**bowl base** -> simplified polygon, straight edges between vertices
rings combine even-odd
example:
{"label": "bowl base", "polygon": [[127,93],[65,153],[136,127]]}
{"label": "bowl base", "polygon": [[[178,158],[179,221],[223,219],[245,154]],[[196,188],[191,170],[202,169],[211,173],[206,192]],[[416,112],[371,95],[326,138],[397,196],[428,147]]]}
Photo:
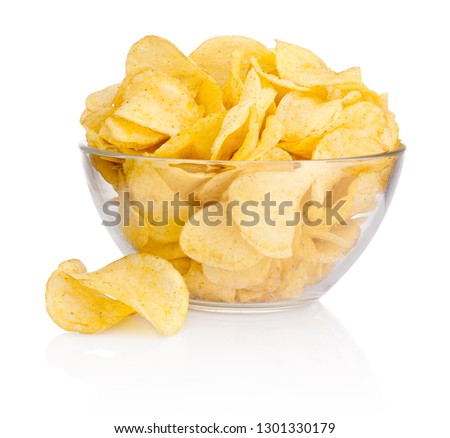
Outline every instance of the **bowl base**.
{"label": "bowl base", "polygon": [[309,305],[317,301],[317,297],[316,299],[300,300],[285,301],[262,303],[237,303],[215,302],[211,302],[193,299],[190,299],[189,305],[189,309],[209,312],[224,313],[264,313],[285,311],[288,310]]}

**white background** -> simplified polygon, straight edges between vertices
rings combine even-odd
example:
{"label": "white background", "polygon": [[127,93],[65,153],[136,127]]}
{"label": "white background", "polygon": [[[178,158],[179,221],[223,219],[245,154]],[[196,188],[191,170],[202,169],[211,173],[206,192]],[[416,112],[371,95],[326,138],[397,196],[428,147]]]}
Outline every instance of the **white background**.
{"label": "white background", "polygon": [[[449,437],[449,247],[449,80],[449,27],[443,1],[236,1],[100,1],[54,2],[42,0],[1,3],[0,20],[2,200],[1,204],[2,262],[0,397],[3,402],[0,435],[7,437],[40,436],[53,437],[113,437],[113,424],[210,423],[254,425],[265,421],[334,421],[336,437]],[[272,315],[216,315],[191,311],[180,333],[167,339],[160,336],[144,321],[135,317],[100,335],[84,336],[62,332],[46,315],[44,297],[46,279],[62,260],[80,257],[91,271],[121,256],[99,221],[84,180],[77,145],[84,135],[77,122],[88,93],[121,80],[128,46],[146,34],[158,34],[171,40],[187,53],[208,37],[223,34],[241,34],[254,37],[270,46],[275,37],[315,50],[335,70],[361,65],[365,82],[378,92],[389,91],[391,109],[396,113],[407,152],[404,169],[392,206],[371,245],[339,283],[314,307]]]}

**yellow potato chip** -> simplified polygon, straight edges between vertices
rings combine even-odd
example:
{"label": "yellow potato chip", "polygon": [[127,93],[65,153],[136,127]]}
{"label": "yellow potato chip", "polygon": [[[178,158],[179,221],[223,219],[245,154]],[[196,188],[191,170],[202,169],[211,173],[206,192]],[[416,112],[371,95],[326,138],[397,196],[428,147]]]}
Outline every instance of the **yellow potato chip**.
{"label": "yellow potato chip", "polygon": [[197,188],[213,177],[212,173],[208,174],[203,172],[189,172],[180,167],[170,164],[163,167],[155,167],[156,171],[173,191],[175,194],[178,193],[181,200],[187,200],[190,193],[194,193]]}
{"label": "yellow potato chip", "polygon": [[52,274],[47,283],[45,296],[47,312],[56,324],[67,331],[90,334],[99,332],[119,322],[125,318],[135,313],[133,309],[121,302],[80,284],[72,275],[77,273],[82,274],[86,272],[86,268],[77,260],[71,260],[61,264]]}
{"label": "yellow potato chip", "polygon": [[243,91],[244,85],[241,76],[241,68],[243,57],[242,52],[236,49],[231,55],[231,68],[229,76],[223,88],[223,99],[225,107],[228,109],[238,104],[240,100]]}
{"label": "yellow potato chip", "polygon": [[339,116],[342,110],[342,101],[338,99],[326,102],[319,98],[295,92],[290,92],[284,96],[277,108],[276,115],[285,127],[282,140],[289,141],[298,141],[310,136],[319,135],[326,131]]}
{"label": "yellow potato chip", "polygon": [[133,309],[149,321],[161,333],[167,335],[177,332],[180,328],[187,314],[189,295],[183,278],[175,268],[167,261],[148,254],[141,253],[127,256],[110,264],[99,270],[89,273],[75,273],[69,274],[83,287],[91,289],[120,301]]}
{"label": "yellow potato chip", "polygon": [[210,159],[212,146],[221,128],[225,116],[225,112],[218,112],[207,116],[196,121],[188,129],[173,137],[155,151],[155,157],[174,158],[203,159]]}
{"label": "yellow potato chip", "polygon": [[277,117],[273,115],[267,116],[265,127],[261,135],[261,138],[253,152],[251,152],[247,159],[252,160],[259,160],[268,159],[265,157],[274,150],[281,139],[284,131],[284,127]]}
{"label": "yellow potato chip", "polygon": [[328,68],[321,59],[307,49],[277,40],[275,52],[277,69],[281,79],[288,79],[301,86],[308,87],[327,86],[345,84],[351,84],[355,86],[362,85],[362,82],[359,68],[354,68],[346,70],[340,73],[337,73]]}
{"label": "yellow potato chip", "polygon": [[324,135],[324,136],[318,143],[312,155],[312,159],[325,159],[347,157],[354,157],[379,154],[385,152],[387,148],[382,144],[376,140],[367,137],[359,136],[357,132],[350,128],[339,128]]}
{"label": "yellow potato chip", "polygon": [[202,115],[201,110],[187,89],[180,80],[159,72],[149,70],[145,70],[132,78],[124,92],[123,101],[120,107],[116,110],[115,115],[162,134],[173,136],[187,128]]}
{"label": "yellow potato chip", "polygon": [[262,88],[260,80],[254,69],[251,69],[247,76],[239,104],[229,110],[223,122],[221,130],[215,140],[212,147],[212,159],[228,159],[241,147],[244,142],[249,130],[250,118],[250,109],[254,104],[256,107],[259,127],[261,127],[265,114],[275,97],[276,91],[271,88]]}
{"label": "yellow potato chip", "polygon": [[232,54],[238,50],[242,54],[241,72],[241,76],[244,76],[249,66],[251,57],[255,57],[263,67],[269,71],[274,70],[274,57],[273,53],[260,43],[252,39],[240,36],[223,36],[209,39],[202,43],[190,56],[200,68],[212,76],[220,86],[224,86],[230,74],[232,62]]}
{"label": "yellow potato chip", "polygon": [[262,259],[264,255],[255,249],[242,238],[239,227],[232,223],[231,216],[239,210],[236,207],[233,212],[226,204],[217,204],[219,208],[209,208],[212,217],[206,216],[208,210],[204,208],[199,211],[187,222],[182,231],[180,237],[180,246],[186,255],[200,263],[204,263],[214,267],[235,271],[246,269],[254,265]]}
{"label": "yellow potato chip", "polygon": [[256,147],[258,142],[259,134],[259,118],[257,109],[256,105],[252,105],[249,110],[248,127],[248,131],[246,136],[242,144],[239,148],[233,155],[231,159],[234,160],[247,160]]}
{"label": "yellow potato chip", "polygon": [[88,96],[86,100],[86,109],[91,112],[95,112],[106,109],[111,108],[112,105],[119,89],[120,84],[115,84],[104,89],[93,93]]}
{"label": "yellow potato chip", "polygon": [[127,75],[133,75],[147,69],[156,70],[177,79],[181,80],[187,88],[191,90],[194,97],[200,85],[206,75],[192,60],[187,57],[173,44],[167,40],[157,36],[151,35],[145,37],[133,44],[127,56],[126,65],[126,69]]}
{"label": "yellow potato chip", "polygon": [[239,167],[235,167],[229,166],[219,173],[217,173],[194,192],[197,199],[203,203],[209,201],[213,201],[215,200],[220,201],[224,200],[224,195],[232,181],[234,180],[241,170]]}
{"label": "yellow potato chip", "polygon": [[292,243],[294,236],[294,226],[300,200],[311,185],[314,175],[309,169],[305,170],[300,168],[295,171],[264,171],[247,174],[240,176],[233,181],[229,188],[229,198],[238,201],[241,206],[250,199],[254,204],[250,210],[254,213],[255,220],[251,219],[243,208],[235,208],[233,218],[235,223],[239,225],[243,238],[251,245],[267,257],[276,258],[287,258],[292,256]]}
{"label": "yellow potato chip", "polygon": [[238,289],[249,288],[266,282],[271,264],[271,259],[267,258],[263,258],[254,265],[249,267],[249,268],[237,271],[232,271],[203,264],[202,267],[203,272],[207,279],[214,283],[231,288]]}
{"label": "yellow potato chip", "polygon": [[380,182],[379,175],[376,173],[363,173],[353,180],[348,189],[348,194],[344,197],[345,203],[340,211],[341,216],[345,219],[349,219],[357,215],[373,211],[377,205],[377,194],[382,193],[383,191],[383,187]]}
{"label": "yellow potato chip", "polygon": [[190,294],[191,298],[211,301],[216,302],[231,302],[235,301],[236,290],[226,285],[221,285],[214,283],[207,279],[203,272],[200,264],[194,261],[191,261],[189,271],[183,276]]}
{"label": "yellow potato chip", "polygon": [[181,275],[185,275],[189,270],[191,262],[191,261],[192,260],[187,257],[182,257],[184,258],[173,259],[168,261],[174,266],[174,267]]}
{"label": "yellow potato chip", "polygon": [[287,161],[292,161],[293,159],[291,155],[289,153],[278,147],[276,147],[274,148],[268,152],[264,158],[264,160]]}
{"label": "yellow potato chip", "polygon": [[258,74],[258,75],[262,77],[271,84],[279,91],[283,90],[284,94],[289,91],[301,91],[299,92],[307,91],[311,90],[307,87],[303,87],[298,85],[292,81],[288,79],[282,79],[277,76],[273,74],[267,73],[263,71],[256,58],[252,58],[251,63],[253,67]]}
{"label": "yellow potato chip", "polygon": [[118,191],[119,184],[123,179],[122,168],[121,164],[116,163],[106,159],[103,157],[94,155],[90,155],[90,160],[94,168],[100,173],[104,180],[113,186]]}
{"label": "yellow potato chip", "polygon": [[99,132],[100,136],[110,143],[115,145],[138,150],[148,148],[159,144],[167,139],[167,136],[124,119],[113,116],[107,118],[102,125]]}

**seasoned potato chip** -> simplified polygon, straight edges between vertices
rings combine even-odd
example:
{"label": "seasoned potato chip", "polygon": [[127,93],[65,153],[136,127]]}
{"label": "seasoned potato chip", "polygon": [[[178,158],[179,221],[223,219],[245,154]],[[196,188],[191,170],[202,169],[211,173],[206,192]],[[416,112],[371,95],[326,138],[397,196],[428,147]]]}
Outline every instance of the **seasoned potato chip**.
{"label": "seasoned potato chip", "polygon": [[[106,266],[101,269],[91,273],[83,272],[71,273],[70,276],[83,288],[92,289],[100,294],[110,296],[130,307],[149,321],[161,333],[167,335],[177,332],[180,328],[187,314],[189,294],[182,277],[174,267],[167,261],[148,254],[141,253],[127,256]],[[56,293],[64,295],[65,287],[61,287]],[[83,290],[83,300],[88,298]]]}
{"label": "seasoned potato chip", "polygon": [[264,283],[268,276],[271,263],[271,259],[267,258],[263,258],[254,265],[246,269],[238,271],[232,271],[203,264],[202,267],[203,272],[207,279],[217,284],[237,289],[248,288]]}
{"label": "seasoned potato chip", "polygon": [[268,152],[264,158],[264,160],[287,161],[292,161],[293,159],[291,155],[289,153],[278,147],[276,147],[274,148]]}
{"label": "seasoned potato chip", "polygon": [[203,203],[209,201],[220,201],[224,200],[224,195],[227,190],[230,183],[234,180],[241,170],[239,167],[231,167],[231,166],[220,173],[216,173],[210,180],[205,183],[195,191],[195,195],[197,199]]}
{"label": "seasoned potato chip", "polygon": [[200,264],[194,261],[191,261],[189,271],[184,276],[187,287],[192,298],[196,298],[204,300],[219,302],[231,302],[235,301],[236,290],[226,285],[221,285],[214,283],[207,279],[203,272]]}
{"label": "seasoned potato chip", "polygon": [[272,115],[267,117],[266,121],[266,125],[261,135],[261,138],[253,152],[251,152],[247,159],[254,160],[261,160],[266,159],[267,155],[271,153],[274,150],[281,139],[284,131],[284,127],[277,117]]}
{"label": "seasoned potato chip", "polygon": [[162,167],[156,167],[155,170],[173,191],[173,193],[178,193],[181,200],[187,200],[190,193],[194,193],[199,186],[213,177],[213,174],[208,174],[201,172],[189,172],[175,165],[170,165]]}
{"label": "seasoned potato chip", "polygon": [[90,334],[99,332],[119,322],[125,318],[135,313],[132,308],[121,302],[80,284],[72,275],[86,273],[86,268],[79,260],[71,260],[61,264],[48,280],[46,290],[46,305],[48,314],[57,325],[68,331]]}
{"label": "seasoned potato chip", "polygon": [[183,83],[179,80],[163,73],[150,70],[145,70],[132,78],[124,92],[124,101],[115,113],[115,115],[162,134],[175,135],[187,128],[197,119],[201,117],[201,110]]}
{"label": "seasoned potato chip", "polygon": [[298,141],[310,136],[322,134],[340,115],[342,108],[342,104],[341,100],[334,100],[326,102],[319,98],[295,92],[292,92],[285,95],[277,108],[276,115],[283,124],[285,129],[282,140],[289,141]]}
{"label": "seasoned potato chip", "polygon": [[277,40],[275,52],[277,69],[282,79],[288,79],[301,86],[309,87],[337,85],[342,84],[362,85],[360,70],[357,68],[348,69],[340,73],[337,73],[328,68],[322,60],[314,54],[308,50],[294,45]]}
{"label": "seasoned potato chip", "polygon": [[[229,188],[229,199],[240,201],[240,205],[251,199],[255,204],[252,208],[257,220],[249,222],[249,217],[243,209],[235,209],[233,218],[240,227],[242,235],[247,242],[263,254],[273,258],[286,258],[292,256],[292,243],[294,235],[294,224],[299,201],[310,186],[314,177],[313,172],[300,168],[295,171],[289,172],[276,172],[262,171],[240,176],[233,181]],[[270,199],[272,206],[267,203]]]}
{"label": "seasoned potato chip", "polygon": [[183,258],[172,259],[168,261],[174,266],[174,267],[181,275],[185,275],[189,270],[191,262],[191,261],[192,260],[187,257],[183,257]]}
{"label": "seasoned potato chip", "polygon": [[349,128],[339,128],[326,134],[318,143],[312,155],[312,159],[328,159],[342,157],[354,157],[379,154],[386,151],[386,147],[382,144],[372,138],[362,137]]}
{"label": "seasoned potato chip", "polygon": [[[232,216],[231,212],[227,215],[227,204],[218,204],[220,209],[211,209],[215,214],[207,218],[205,209],[198,211],[185,225],[180,236],[180,246],[186,255],[200,263],[204,263],[214,267],[234,271],[240,271],[248,268],[254,265],[262,259],[264,255],[255,249],[243,239],[238,226],[234,225],[228,216]],[[235,208],[233,213],[236,214],[239,209]]]}
{"label": "seasoned potato chip", "polygon": [[269,71],[273,70],[275,65],[274,56],[264,45],[252,39],[240,36],[225,36],[221,37],[215,37],[207,40],[200,45],[190,56],[202,69],[213,77],[221,87],[227,82],[231,70],[232,58],[232,54],[238,50],[242,55],[241,76],[245,75],[250,63],[250,58],[255,57],[261,65]]}
{"label": "seasoned potato chip", "polygon": [[246,160],[251,154],[255,149],[257,145],[259,136],[259,120],[258,111],[256,105],[252,105],[249,112],[248,127],[248,131],[246,136],[242,144],[239,148],[233,155],[231,159],[234,160]]}
{"label": "seasoned potato chip", "polygon": [[212,146],[221,128],[225,116],[225,112],[220,112],[209,115],[194,122],[188,129],[173,137],[154,152],[156,157],[175,158],[202,159],[210,159]]}
{"label": "seasoned potato chip", "polygon": [[106,109],[111,108],[112,105],[119,89],[119,84],[115,84],[104,89],[93,93],[88,96],[86,100],[86,109],[91,112],[95,112]]}
{"label": "seasoned potato chip", "polygon": [[159,144],[167,139],[167,136],[124,119],[113,116],[107,118],[103,123],[98,134],[110,143],[115,145],[138,150],[148,148]]}
{"label": "seasoned potato chip", "polygon": [[229,76],[223,88],[223,99],[225,107],[228,109],[238,104],[240,100],[243,91],[244,85],[241,76],[241,67],[243,59],[243,55],[241,51],[237,50],[231,54],[231,68]]}
{"label": "seasoned potato chip", "polygon": [[151,35],[143,38],[135,43],[131,48],[128,54],[126,62],[126,69],[127,75],[133,75],[148,69],[161,72],[167,75],[182,81],[187,88],[191,90],[194,97],[200,85],[207,75],[190,59],[183,54],[176,46],[167,40],[157,36]]}

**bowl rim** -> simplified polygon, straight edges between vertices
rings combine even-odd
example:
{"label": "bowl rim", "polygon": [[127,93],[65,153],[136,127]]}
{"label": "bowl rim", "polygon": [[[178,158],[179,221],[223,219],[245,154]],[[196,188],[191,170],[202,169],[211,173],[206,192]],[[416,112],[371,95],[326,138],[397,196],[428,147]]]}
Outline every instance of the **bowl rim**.
{"label": "bowl rim", "polygon": [[[223,160],[201,159],[179,158],[157,157],[149,155],[143,155],[124,153],[108,150],[99,149],[89,146],[86,141],[79,142],[79,149],[84,153],[108,158],[123,159],[141,159],[154,161],[163,163],[167,162],[179,164],[185,163],[196,164],[202,164],[227,166],[234,165],[238,166],[247,165],[251,163],[276,163],[278,165],[284,161],[276,160]],[[322,159],[304,159],[288,161],[283,162],[293,164],[297,163],[314,162],[351,162],[365,160],[373,160],[383,158],[398,156],[402,155],[406,151],[406,146],[401,142],[398,148],[394,150],[377,154],[352,157],[342,157]]]}

